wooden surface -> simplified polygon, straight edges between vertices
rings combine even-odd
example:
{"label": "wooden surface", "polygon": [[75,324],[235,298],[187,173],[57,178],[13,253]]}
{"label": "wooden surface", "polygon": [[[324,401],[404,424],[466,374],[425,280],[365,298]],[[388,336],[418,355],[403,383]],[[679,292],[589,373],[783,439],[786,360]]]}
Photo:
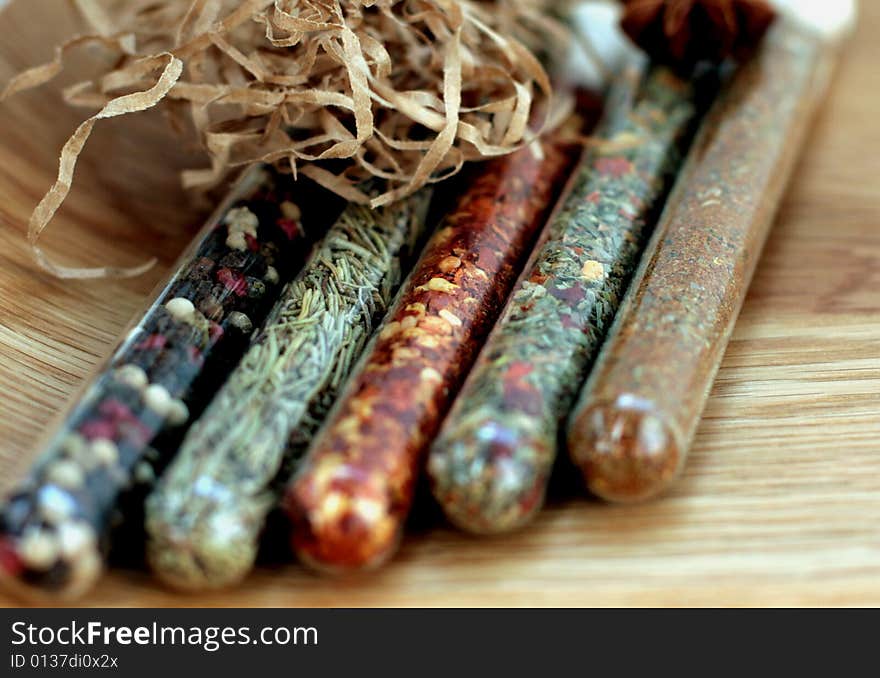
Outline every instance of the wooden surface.
{"label": "wooden surface", "polygon": [[[397,559],[382,571],[343,581],[320,579],[293,565],[261,568],[239,589],[205,596],[184,596],[163,590],[144,573],[112,572],[83,604],[106,605],[359,606],[450,605],[748,605],[880,604],[880,211],[880,73],[875,66],[880,58],[880,3],[863,3],[863,20],[798,168],[709,402],[685,477],[671,494],[654,503],[630,507],[604,506],[563,486],[533,527],[516,535],[488,540],[465,537],[428,516],[407,538]],[[0,405],[0,490],[27,467],[32,447],[52,417],[106,353],[162,273],[162,267],[135,281],[74,282],[50,280],[35,270],[22,236],[28,213],[54,175],[55,153],[77,120],[49,91],[20,97],[0,108]],[[131,264],[155,253],[166,267],[188,238],[180,228],[191,220],[172,173],[149,173],[150,166],[181,167],[186,159],[164,139],[161,122],[145,115],[136,134],[120,135],[118,125],[102,132],[84,158],[73,196],[50,230],[49,250],[66,262]],[[21,38],[0,45],[0,82],[15,68],[49,57],[49,49],[36,43],[30,21],[15,7],[0,17],[0,33]],[[97,163],[110,152],[118,156],[109,172]],[[34,12],[51,0],[28,1]]]}

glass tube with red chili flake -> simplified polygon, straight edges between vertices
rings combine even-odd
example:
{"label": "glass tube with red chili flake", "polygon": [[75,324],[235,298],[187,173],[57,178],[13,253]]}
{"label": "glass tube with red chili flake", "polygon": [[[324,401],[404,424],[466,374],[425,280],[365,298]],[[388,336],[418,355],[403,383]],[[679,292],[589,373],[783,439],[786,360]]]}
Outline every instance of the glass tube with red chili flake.
{"label": "glass tube with red chili flake", "polygon": [[433,492],[451,522],[473,533],[498,533],[524,525],[541,506],[556,455],[559,428],[612,321],[682,157],[682,152],[697,115],[694,84],[659,66],[645,72],[633,66],[617,81],[593,147],[587,150],[569,190],[460,393],[431,450],[427,467]]}
{"label": "glass tube with red chili flake", "polygon": [[18,593],[70,597],[89,589],[102,571],[111,530],[121,517],[119,507],[126,497],[142,496],[186,429],[246,350],[252,330],[262,322],[282,285],[298,270],[311,248],[292,189],[294,181],[268,168],[256,168],[248,172],[181,258],[146,311],[66,415],[28,476],[11,492],[0,509],[0,579]]}
{"label": "glass tube with red chili flake", "polygon": [[425,449],[439,427],[455,393],[499,313],[530,248],[562,188],[574,159],[573,147],[557,138],[543,144],[543,158],[529,148],[482,166],[426,248],[374,342],[288,488],[284,505],[293,521],[292,545],[305,564],[330,572],[376,566],[392,556],[411,504]]}
{"label": "glass tube with red chili flake", "polygon": [[647,499],[665,490],[680,472],[787,181],[828,78],[834,50],[797,30],[780,24],[755,60],[742,67],[706,118],[612,334],[600,356],[571,419],[568,440],[571,457],[582,469],[591,492],[608,500],[628,502]]}

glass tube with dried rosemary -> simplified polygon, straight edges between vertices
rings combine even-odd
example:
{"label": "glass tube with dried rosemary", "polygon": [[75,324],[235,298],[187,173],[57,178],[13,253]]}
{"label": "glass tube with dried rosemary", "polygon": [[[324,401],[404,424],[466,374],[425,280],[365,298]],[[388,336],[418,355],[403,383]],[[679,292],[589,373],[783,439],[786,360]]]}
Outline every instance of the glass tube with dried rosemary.
{"label": "glass tube with dried rosemary", "polygon": [[759,55],[741,68],[705,120],[624,307],[572,416],[568,438],[570,456],[582,469],[591,492],[608,500],[629,502],[647,499],[665,490],[679,474],[778,206],[814,113],[826,89],[836,49],[805,30],[781,22],[768,37]]}
{"label": "glass tube with dried rosemary", "polygon": [[120,518],[118,508],[128,495],[142,493],[179,441],[182,434],[245,351],[253,329],[262,322],[284,282],[298,270],[312,245],[301,223],[292,180],[268,168],[255,168],[248,172],[183,255],[149,307],[66,414],[29,475],[12,492],[0,510],[0,578],[15,591],[38,596],[74,596],[86,590],[102,572],[109,533]]}
{"label": "glass tube with dried rosemary", "polygon": [[429,454],[428,471],[433,491],[448,518],[459,527],[477,533],[495,533],[515,529],[529,520],[542,504],[556,453],[560,426],[617,310],[675,173],[698,112],[695,83],[680,78],[664,67],[643,68],[635,63],[618,78],[592,148],[587,149],[569,191],[550,224],[435,441]]}
{"label": "glass tube with dried rosemary", "polygon": [[482,166],[428,245],[374,341],[287,490],[284,504],[293,522],[292,543],[302,561],[318,569],[331,572],[376,566],[392,555],[411,504],[425,449],[438,429],[456,391],[502,307],[532,243],[551,210],[575,159],[570,146],[558,137],[543,144],[543,157],[530,147]]}
{"label": "glass tube with dried rosemary", "polygon": [[288,285],[242,361],[186,437],[178,454],[147,501],[148,561],[162,581],[183,589],[216,588],[233,584],[245,576],[253,566],[266,518],[280,491],[275,479],[286,479],[308,445],[369,338],[374,325],[386,311],[424,231],[430,190],[424,189],[413,196],[378,211],[354,204],[345,209],[295,280]]}

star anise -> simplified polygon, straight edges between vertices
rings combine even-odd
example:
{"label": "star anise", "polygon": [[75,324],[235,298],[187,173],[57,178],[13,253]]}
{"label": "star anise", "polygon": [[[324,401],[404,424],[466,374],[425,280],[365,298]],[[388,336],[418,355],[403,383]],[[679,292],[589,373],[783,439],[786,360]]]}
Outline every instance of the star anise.
{"label": "star anise", "polygon": [[775,10],[764,0],[623,0],[624,10],[621,25],[630,38],[656,60],[686,69],[703,60],[719,62],[729,57],[743,59],[753,52],[775,18]]}

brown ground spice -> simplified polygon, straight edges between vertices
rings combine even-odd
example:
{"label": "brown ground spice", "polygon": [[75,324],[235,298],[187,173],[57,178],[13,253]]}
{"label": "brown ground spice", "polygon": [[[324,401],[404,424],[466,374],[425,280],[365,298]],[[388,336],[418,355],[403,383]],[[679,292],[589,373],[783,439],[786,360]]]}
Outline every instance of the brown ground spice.
{"label": "brown ground spice", "polygon": [[602,498],[619,502],[646,499],[666,489],[681,470],[771,224],[827,79],[833,58],[812,38],[780,25],[755,60],[742,67],[703,124],[647,254],[610,337],[572,415],[568,438],[571,457],[582,469],[590,489]]}

